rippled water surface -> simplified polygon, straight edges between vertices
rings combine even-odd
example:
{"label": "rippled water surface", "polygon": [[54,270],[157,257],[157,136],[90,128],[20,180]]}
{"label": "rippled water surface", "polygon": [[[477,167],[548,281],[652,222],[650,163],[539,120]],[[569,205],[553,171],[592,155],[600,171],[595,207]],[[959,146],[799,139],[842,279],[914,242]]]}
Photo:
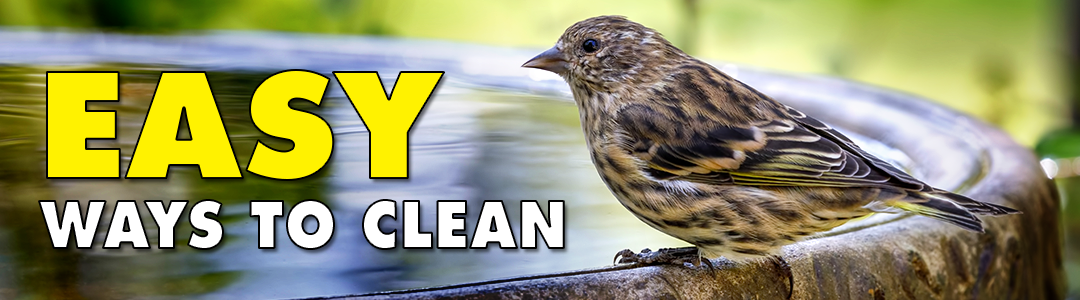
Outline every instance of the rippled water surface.
{"label": "rippled water surface", "polygon": [[[639,224],[614,201],[593,171],[577,124],[577,110],[570,102],[522,94],[471,89],[449,81],[442,84],[412,131],[410,142],[410,180],[368,180],[368,132],[335,82],[321,107],[305,107],[328,120],[336,134],[333,158],[323,171],[299,181],[277,181],[246,174],[243,180],[199,178],[197,168],[173,167],[168,180],[49,180],[44,177],[45,70],[118,70],[121,74],[121,100],[119,104],[92,104],[89,108],[118,110],[119,138],[112,142],[91,142],[93,148],[121,147],[124,167],[133,150],[160,71],[185,69],[176,66],[107,64],[54,67],[6,66],[0,68],[0,203],[0,283],[0,296],[85,296],[91,298],[158,296],[233,298],[293,297],[358,293],[438,285],[597,266],[608,263],[618,247],[642,246],[666,238]],[[504,199],[512,223],[517,223],[518,200],[538,199],[544,208],[547,199],[566,199],[567,250],[376,250],[362,237],[362,215],[371,203],[383,198],[421,201],[421,226],[427,231],[434,232],[435,200],[469,199],[468,220],[476,219],[483,199]],[[37,200],[84,200],[216,199],[224,204],[220,218],[227,236],[217,250],[201,251],[185,246],[190,229],[184,220],[178,224],[176,250],[54,250],[51,246]],[[278,223],[277,250],[258,250],[256,219],[248,216],[248,200],[283,200],[290,205],[306,199],[321,199],[333,210],[338,228],[330,245],[315,251],[300,250],[288,241],[281,217]],[[270,140],[253,127],[248,112],[250,96],[259,83],[273,72],[211,72],[207,74],[239,162],[244,166],[257,139]],[[156,241],[156,228],[144,210],[150,241]],[[94,247],[101,244],[107,224],[102,224]],[[386,231],[399,225],[386,218]],[[622,228],[635,234],[620,234]]]}
{"label": "rippled water surface", "polygon": [[[48,180],[44,174],[45,146],[45,71],[100,70],[120,71],[120,102],[111,104],[93,103],[89,108],[118,110],[118,139],[90,142],[92,148],[121,148],[125,170],[161,71],[205,70],[241,167],[245,166],[257,139],[286,146],[256,130],[248,113],[250,97],[260,82],[283,68],[206,68],[222,61],[198,61],[197,66],[170,64],[83,62],[57,50],[56,58],[39,58],[39,62],[60,61],[64,64],[11,63],[23,59],[10,52],[0,71],[0,298],[32,297],[141,298],[280,298],[351,294],[422,287],[579,269],[608,265],[617,250],[682,246],[686,244],[649,228],[620,207],[597,176],[584,145],[576,107],[559,93],[537,93],[475,76],[467,67],[449,70],[410,135],[410,179],[368,179],[368,132],[336,82],[332,82],[322,106],[296,105],[326,118],[336,134],[332,159],[320,173],[297,181],[274,181],[244,172],[244,179],[200,179],[196,168],[174,166],[167,180]],[[516,237],[520,237],[518,200],[566,201],[566,249],[504,250],[377,250],[364,239],[361,218],[371,202],[386,199],[421,201],[421,229],[432,233],[435,228],[435,200],[468,199],[468,230],[471,234],[483,200],[504,200]],[[216,200],[224,203],[219,219],[224,226],[225,239],[215,250],[202,251],[185,246],[191,229],[184,216],[178,224],[176,250],[94,250],[52,249],[38,200],[75,200]],[[257,249],[257,220],[248,215],[249,200],[284,200],[288,206],[307,199],[320,199],[333,210],[337,227],[331,244],[317,250],[303,250],[289,242],[282,217],[277,219],[277,249]],[[380,70],[389,89],[399,70],[418,70],[401,61],[355,59],[350,63],[315,70]],[[467,66],[499,65],[510,71],[517,67],[494,59],[478,59]],[[144,222],[152,245],[156,245],[157,229],[144,210]],[[100,247],[108,223],[102,222],[94,247]],[[390,219],[382,220],[386,230],[400,227]],[[317,54],[305,64],[318,64]],[[888,154],[888,148],[870,146]],[[519,64],[517,56],[507,60]]]}

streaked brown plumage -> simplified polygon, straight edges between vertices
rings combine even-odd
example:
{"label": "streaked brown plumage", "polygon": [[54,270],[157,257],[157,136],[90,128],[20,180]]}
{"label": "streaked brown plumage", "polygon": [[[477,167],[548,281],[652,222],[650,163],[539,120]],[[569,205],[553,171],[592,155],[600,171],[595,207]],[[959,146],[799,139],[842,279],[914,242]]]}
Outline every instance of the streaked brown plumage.
{"label": "streaked brown plumage", "polygon": [[697,246],[702,256],[737,259],[775,254],[779,247],[874,212],[910,211],[942,220],[970,230],[983,231],[982,222],[971,213],[997,215],[1019,212],[1010,208],[984,203],[931,187],[859,148],[848,138],[819,121],[778,102],[709,65],[682,52],[655,31],[619,16],[602,16],[581,21],[568,28],[555,46],[523,65],[556,72],[567,81],[573,91],[592,158],[600,174],[620,202],[637,217],[654,228]]}

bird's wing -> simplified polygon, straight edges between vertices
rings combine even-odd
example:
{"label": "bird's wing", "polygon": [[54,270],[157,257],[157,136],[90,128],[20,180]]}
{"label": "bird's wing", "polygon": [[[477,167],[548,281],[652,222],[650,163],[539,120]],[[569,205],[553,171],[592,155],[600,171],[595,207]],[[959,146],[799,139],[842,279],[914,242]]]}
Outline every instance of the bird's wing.
{"label": "bird's wing", "polygon": [[864,163],[868,163],[872,169],[892,178],[893,183],[902,185],[908,188],[919,190],[928,191],[932,190],[933,188],[887,162],[872,155],[859,147],[850,139],[826,124],[799,111],[789,106],[784,105],[785,109],[792,119],[805,128],[821,136],[825,139],[838,145],[849,155],[854,155],[861,159]]}
{"label": "bird's wing", "polygon": [[896,168],[862,150],[849,139],[823,123],[789,107],[784,107],[791,118],[783,117],[754,125],[727,126],[718,122],[698,119],[694,125],[678,124],[681,120],[673,120],[645,105],[631,105],[620,111],[617,121],[633,143],[627,147],[637,157],[648,163],[646,172],[658,179],[678,179],[703,183],[732,184],[756,186],[818,186],[837,187],[894,186],[921,191],[930,187]]}

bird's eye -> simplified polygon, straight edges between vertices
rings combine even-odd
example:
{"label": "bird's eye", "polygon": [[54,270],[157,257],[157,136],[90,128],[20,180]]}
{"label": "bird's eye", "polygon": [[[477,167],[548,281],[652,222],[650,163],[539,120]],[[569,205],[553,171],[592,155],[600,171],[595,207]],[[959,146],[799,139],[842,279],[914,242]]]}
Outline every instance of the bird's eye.
{"label": "bird's eye", "polygon": [[592,39],[587,39],[589,40],[584,41],[582,45],[582,49],[587,53],[592,53],[598,50],[599,46],[599,44],[596,40]]}

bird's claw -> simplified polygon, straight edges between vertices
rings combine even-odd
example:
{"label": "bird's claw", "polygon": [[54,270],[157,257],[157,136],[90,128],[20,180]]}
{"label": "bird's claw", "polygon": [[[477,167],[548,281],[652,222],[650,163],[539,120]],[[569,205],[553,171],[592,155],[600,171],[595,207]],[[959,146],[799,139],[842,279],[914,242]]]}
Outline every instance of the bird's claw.
{"label": "bird's claw", "polygon": [[[616,253],[612,264],[616,265],[626,263],[634,263],[634,261],[630,261],[632,256],[636,258],[638,254],[629,249],[624,249]],[[652,251],[647,248],[642,250],[642,253],[646,253]]]}
{"label": "bird's claw", "polygon": [[618,252],[615,256],[615,264],[631,264],[650,265],[673,264],[686,266],[690,268],[694,268],[699,265],[706,265],[713,269],[714,266],[710,260],[700,257],[697,248],[691,247],[685,248],[665,248],[654,252],[648,248],[644,249],[637,253],[627,249]]}

